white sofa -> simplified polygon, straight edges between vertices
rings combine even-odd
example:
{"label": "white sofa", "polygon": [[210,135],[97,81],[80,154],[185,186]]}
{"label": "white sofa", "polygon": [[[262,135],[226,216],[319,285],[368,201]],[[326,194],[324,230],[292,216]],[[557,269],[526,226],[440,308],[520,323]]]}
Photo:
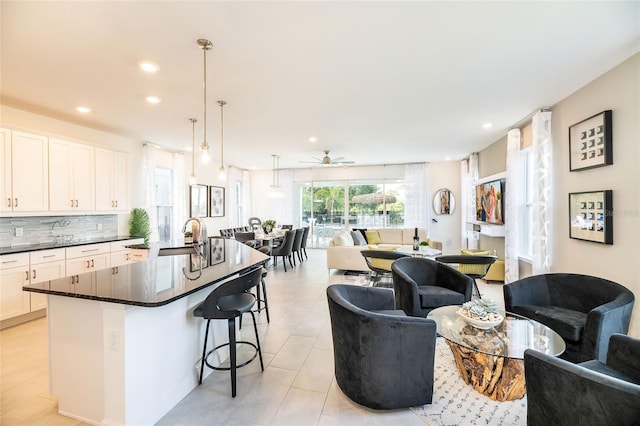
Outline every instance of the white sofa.
{"label": "white sofa", "polygon": [[[379,229],[371,229],[368,231],[377,231],[381,242],[378,244],[355,245],[351,232],[344,230],[335,235],[330,242],[327,252],[327,267],[330,271],[334,269],[357,271],[369,271],[365,259],[360,253],[361,250],[366,250],[370,248],[399,247],[403,245],[412,245],[415,228],[383,228]],[[418,234],[421,241],[428,241],[430,247],[442,250],[442,242],[429,240],[425,229],[419,229]]]}

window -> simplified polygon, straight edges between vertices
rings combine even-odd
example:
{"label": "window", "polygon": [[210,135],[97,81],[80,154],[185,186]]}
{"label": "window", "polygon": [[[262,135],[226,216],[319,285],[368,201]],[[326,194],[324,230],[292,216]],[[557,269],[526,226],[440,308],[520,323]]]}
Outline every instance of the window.
{"label": "window", "polygon": [[158,230],[159,240],[161,242],[172,241],[173,206],[173,193],[172,189],[173,173],[172,169],[160,168],[155,168],[155,193],[157,209]]}
{"label": "window", "polygon": [[311,239],[313,247],[327,247],[332,237],[347,225],[351,228],[371,228],[400,227],[404,226],[405,186],[404,181],[378,180],[360,181],[331,181],[304,183],[298,185],[300,204],[299,219],[302,224],[307,223],[311,225]]}

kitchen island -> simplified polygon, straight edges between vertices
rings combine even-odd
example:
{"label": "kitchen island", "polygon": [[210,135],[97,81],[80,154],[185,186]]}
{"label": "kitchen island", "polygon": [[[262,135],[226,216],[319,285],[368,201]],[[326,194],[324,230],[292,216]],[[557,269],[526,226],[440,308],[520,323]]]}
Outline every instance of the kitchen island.
{"label": "kitchen island", "polygon": [[[192,316],[193,309],[218,285],[242,273],[262,266],[270,257],[234,240],[211,239],[212,243],[202,247],[204,255],[192,254],[163,255],[158,247],[150,247],[146,260],[116,267],[26,286],[23,290],[47,294],[50,386],[51,394],[58,398],[58,413],[91,423],[109,425],[151,425],[161,418],[197,385],[205,322]],[[226,321],[213,321],[210,338],[214,346],[227,341]]]}

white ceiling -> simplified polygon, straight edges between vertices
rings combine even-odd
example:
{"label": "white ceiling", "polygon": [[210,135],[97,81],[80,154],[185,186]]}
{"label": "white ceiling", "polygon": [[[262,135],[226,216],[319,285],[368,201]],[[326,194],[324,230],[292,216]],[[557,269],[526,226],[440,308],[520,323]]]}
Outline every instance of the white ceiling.
{"label": "white ceiling", "polygon": [[[202,141],[203,91],[203,53],[196,43],[197,38],[211,39],[215,47],[208,54],[207,136],[215,161],[219,162],[220,112],[216,100],[225,99],[225,163],[248,168],[271,168],[271,154],[281,155],[280,167],[310,166],[299,162],[322,156],[324,148],[359,165],[459,159],[496,141],[513,125],[538,108],[552,105],[637,52],[640,45],[640,2],[172,2],[1,1],[1,89],[2,103],[180,150],[192,144],[189,117],[197,117],[196,144]],[[147,75],[136,66],[140,60],[151,60],[161,67],[155,75]],[[74,110],[80,104],[90,106],[94,112],[83,116]],[[163,99],[159,105],[148,105],[144,98],[153,94]],[[481,127],[486,121],[495,124],[489,131]],[[310,135],[319,138],[315,144],[308,141]]]}

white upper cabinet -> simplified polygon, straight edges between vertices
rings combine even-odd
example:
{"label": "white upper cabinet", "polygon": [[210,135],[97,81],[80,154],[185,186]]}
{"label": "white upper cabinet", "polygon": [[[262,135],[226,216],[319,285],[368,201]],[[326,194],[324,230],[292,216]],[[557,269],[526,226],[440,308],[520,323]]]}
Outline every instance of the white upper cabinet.
{"label": "white upper cabinet", "polygon": [[95,211],[95,181],[94,150],[92,146],[84,145],[56,139],[49,139],[49,179],[50,189],[49,202],[51,211]]}
{"label": "white upper cabinet", "polygon": [[2,130],[0,137],[2,159],[1,163],[3,167],[1,184],[2,200],[0,212],[39,212],[48,211],[49,207],[48,162],[48,137],[17,131]]}
{"label": "white upper cabinet", "polygon": [[128,210],[128,154],[97,148],[95,149],[96,195],[96,210],[117,210],[124,211]]}

